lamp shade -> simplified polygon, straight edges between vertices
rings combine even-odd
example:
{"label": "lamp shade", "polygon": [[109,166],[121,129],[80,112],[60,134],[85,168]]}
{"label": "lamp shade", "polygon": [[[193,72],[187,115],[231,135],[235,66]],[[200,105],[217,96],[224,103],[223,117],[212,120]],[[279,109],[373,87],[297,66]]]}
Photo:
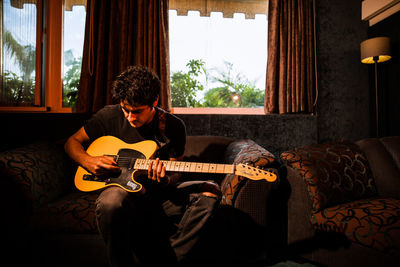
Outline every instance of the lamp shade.
{"label": "lamp shade", "polygon": [[378,63],[386,61],[391,59],[390,43],[390,39],[387,37],[375,37],[377,38],[372,38],[364,41],[360,44],[361,56],[361,62],[367,64],[371,64],[375,63],[375,59],[376,59]]}

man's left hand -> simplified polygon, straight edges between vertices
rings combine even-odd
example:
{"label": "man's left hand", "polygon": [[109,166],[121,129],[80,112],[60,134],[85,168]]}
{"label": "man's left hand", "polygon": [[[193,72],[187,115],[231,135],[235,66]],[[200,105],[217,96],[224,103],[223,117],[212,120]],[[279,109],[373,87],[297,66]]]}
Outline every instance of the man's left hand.
{"label": "man's left hand", "polygon": [[151,161],[150,160],[148,171],[148,178],[155,181],[164,183],[167,182],[168,177],[166,175],[166,168],[165,166],[159,158],[156,159]]}

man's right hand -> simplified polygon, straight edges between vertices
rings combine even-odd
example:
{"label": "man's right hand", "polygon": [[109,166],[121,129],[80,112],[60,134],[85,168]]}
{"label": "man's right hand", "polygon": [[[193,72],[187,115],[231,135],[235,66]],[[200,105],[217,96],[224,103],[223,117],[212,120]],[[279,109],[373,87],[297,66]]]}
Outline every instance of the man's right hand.
{"label": "man's right hand", "polygon": [[120,171],[120,169],[117,164],[113,157],[109,156],[94,156],[96,157],[88,156],[90,157],[86,157],[85,162],[82,164],[85,169],[91,173],[97,176],[106,175],[106,174],[115,173]]}
{"label": "man's right hand", "polygon": [[83,147],[83,144],[89,142],[90,140],[85,131],[83,126],[77,132],[68,139],[65,145],[65,150],[70,157],[76,162],[83,167],[89,172],[97,176],[118,172],[120,171],[120,169],[112,156],[92,156],[87,153],[86,152]]}

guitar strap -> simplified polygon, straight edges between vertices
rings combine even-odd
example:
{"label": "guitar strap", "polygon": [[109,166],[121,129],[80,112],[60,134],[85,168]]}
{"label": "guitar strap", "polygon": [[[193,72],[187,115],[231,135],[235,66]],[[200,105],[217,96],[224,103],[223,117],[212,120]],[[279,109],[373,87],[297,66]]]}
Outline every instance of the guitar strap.
{"label": "guitar strap", "polygon": [[156,141],[159,147],[159,148],[157,151],[158,156],[160,156],[159,153],[162,149],[164,147],[170,142],[170,139],[165,135],[166,125],[166,120],[167,112],[164,110],[158,107],[155,107],[157,112],[158,126],[159,133],[156,136],[155,134]]}
{"label": "guitar strap", "polygon": [[156,107],[158,118],[158,128],[163,139],[167,141],[168,139],[165,135],[165,131],[167,120],[167,116],[166,114],[167,112],[161,108],[157,107]]}
{"label": "guitar strap", "polygon": [[158,116],[158,126],[160,133],[164,139],[166,138],[165,134],[166,124],[166,111],[160,108],[156,107],[157,112]]}

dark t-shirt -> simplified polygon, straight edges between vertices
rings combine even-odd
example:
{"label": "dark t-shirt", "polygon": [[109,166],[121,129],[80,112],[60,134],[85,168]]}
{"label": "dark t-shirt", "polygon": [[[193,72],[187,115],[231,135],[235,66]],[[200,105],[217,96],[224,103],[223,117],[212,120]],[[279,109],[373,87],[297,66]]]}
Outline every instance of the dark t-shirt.
{"label": "dark t-shirt", "polygon": [[137,128],[131,126],[125,117],[120,104],[106,106],[95,114],[85,123],[84,128],[89,138],[93,141],[99,137],[109,135],[114,136],[127,143],[134,143],[146,140],[153,140],[158,144],[159,148],[156,156],[162,159],[176,158],[184,154],[186,139],[186,133],[185,126],[182,120],[173,115],[158,108],[156,108],[156,113],[153,119],[150,123]]}

